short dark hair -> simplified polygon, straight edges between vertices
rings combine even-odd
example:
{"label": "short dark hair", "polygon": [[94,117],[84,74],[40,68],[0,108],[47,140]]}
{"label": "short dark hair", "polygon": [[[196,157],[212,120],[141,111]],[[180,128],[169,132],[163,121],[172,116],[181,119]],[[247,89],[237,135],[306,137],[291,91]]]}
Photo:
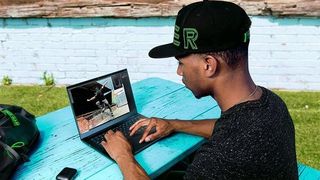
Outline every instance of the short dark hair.
{"label": "short dark hair", "polygon": [[235,69],[239,64],[248,59],[248,47],[249,43],[241,43],[240,45],[235,48],[226,50],[224,51],[214,52],[204,53],[204,54],[213,56],[215,58],[224,60],[227,64],[227,65],[233,69]]}

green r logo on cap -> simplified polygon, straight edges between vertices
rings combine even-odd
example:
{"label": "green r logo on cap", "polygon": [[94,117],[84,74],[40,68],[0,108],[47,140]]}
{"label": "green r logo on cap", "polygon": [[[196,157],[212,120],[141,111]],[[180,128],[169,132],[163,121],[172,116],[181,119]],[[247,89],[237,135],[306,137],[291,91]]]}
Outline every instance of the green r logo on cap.
{"label": "green r logo on cap", "polygon": [[196,29],[192,28],[185,28],[183,29],[184,43],[184,49],[189,49],[189,44],[193,50],[198,49],[198,48],[195,42],[196,41],[198,37],[198,33]]}
{"label": "green r logo on cap", "polygon": [[[184,49],[189,49],[189,47],[194,50],[198,49],[198,48],[195,42],[198,38],[198,33],[196,29],[194,28],[183,28],[183,35],[184,45]],[[177,25],[175,25],[174,34],[174,38],[173,43],[174,45],[179,47],[181,43],[180,40],[180,34],[179,36],[180,27]]]}
{"label": "green r logo on cap", "polygon": [[179,33],[180,27],[176,25],[175,26],[174,33],[174,37],[173,44],[177,46],[181,46],[180,45],[179,37],[180,37]]}

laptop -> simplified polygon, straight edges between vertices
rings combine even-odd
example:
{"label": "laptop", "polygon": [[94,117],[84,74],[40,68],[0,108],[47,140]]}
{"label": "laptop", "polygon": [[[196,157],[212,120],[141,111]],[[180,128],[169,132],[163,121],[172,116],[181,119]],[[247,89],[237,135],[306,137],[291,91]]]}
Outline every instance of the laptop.
{"label": "laptop", "polygon": [[[135,154],[141,151],[157,141],[158,139],[151,142],[138,143],[146,127],[141,127],[133,136],[129,136],[129,127],[135,123],[138,120],[145,117],[138,113],[136,107],[130,82],[128,73],[129,72],[125,69],[72,85],[67,87],[67,92],[69,97],[69,101],[71,106],[78,131],[81,140],[99,152],[109,157],[110,157],[100,143],[104,138],[104,134],[109,130],[117,131],[118,130],[124,134],[132,146],[133,152]],[[155,132],[155,128],[153,128],[150,133]]]}

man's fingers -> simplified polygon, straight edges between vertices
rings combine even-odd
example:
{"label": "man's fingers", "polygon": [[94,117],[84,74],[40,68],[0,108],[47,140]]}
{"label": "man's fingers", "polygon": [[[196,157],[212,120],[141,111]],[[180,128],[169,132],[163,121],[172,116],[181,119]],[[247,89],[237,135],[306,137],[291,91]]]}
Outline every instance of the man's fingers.
{"label": "man's fingers", "polygon": [[139,124],[135,125],[133,129],[131,130],[130,135],[131,136],[135,134],[135,132],[143,126],[149,125],[148,124],[148,122],[146,121],[141,121]]}
{"label": "man's fingers", "polygon": [[160,135],[160,133],[158,132],[156,132],[150,135],[145,138],[145,142],[148,142],[153,140],[159,137]]}
{"label": "man's fingers", "polygon": [[136,125],[132,130],[131,129],[130,136],[134,135],[137,130],[143,125],[141,124]]}
{"label": "man's fingers", "polygon": [[108,141],[108,139],[111,138],[109,137],[115,133],[111,130],[110,130],[106,132],[104,136],[105,140]]}
{"label": "man's fingers", "polygon": [[107,149],[107,142],[106,141],[102,141],[100,144],[103,146],[106,151]]}
{"label": "man's fingers", "polygon": [[151,121],[150,121],[142,136],[139,142],[140,143],[142,143],[145,139],[154,125]]}
{"label": "man's fingers", "polygon": [[131,130],[138,124],[143,121],[149,120],[144,118],[142,119],[141,119],[135,122],[129,129],[130,130]]}
{"label": "man's fingers", "polygon": [[110,151],[110,146],[108,142],[106,141],[102,141],[101,144],[107,153],[111,156]]}
{"label": "man's fingers", "polygon": [[126,139],[126,138],[121,131],[116,131],[115,134],[119,136],[121,136],[121,137]]}
{"label": "man's fingers", "polygon": [[108,138],[108,133],[105,133],[104,136],[105,140],[109,139]]}

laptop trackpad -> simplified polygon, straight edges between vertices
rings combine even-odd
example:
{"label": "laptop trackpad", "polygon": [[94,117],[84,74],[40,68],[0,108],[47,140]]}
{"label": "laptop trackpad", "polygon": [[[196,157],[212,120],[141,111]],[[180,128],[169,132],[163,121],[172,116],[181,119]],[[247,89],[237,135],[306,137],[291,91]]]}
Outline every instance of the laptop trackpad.
{"label": "laptop trackpad", "polygon": [[[140,140],[146,128],[146,126],[142,127],[132,136],[129,136],[128,139],[132,146],[133,150],[135,154],[139,152],[147,147],[152,144],[153,144],[154,141],[149,142],[145,142],[145,141],[141,143],[139,143]],[[156,132],[156,128],[154,127],[150,130],[149,134],[152,134]]]}
{"label": "laptop trackpad", "polygon": [[[145,131],[145,130],[147,126],[143,126],[141,127],[137,130],[133,136],[140,135],[138,136],[142,136]],[[156,132],[156,128],[154,125],[154,128],[153,126],[148,134],[152,134]]]}

